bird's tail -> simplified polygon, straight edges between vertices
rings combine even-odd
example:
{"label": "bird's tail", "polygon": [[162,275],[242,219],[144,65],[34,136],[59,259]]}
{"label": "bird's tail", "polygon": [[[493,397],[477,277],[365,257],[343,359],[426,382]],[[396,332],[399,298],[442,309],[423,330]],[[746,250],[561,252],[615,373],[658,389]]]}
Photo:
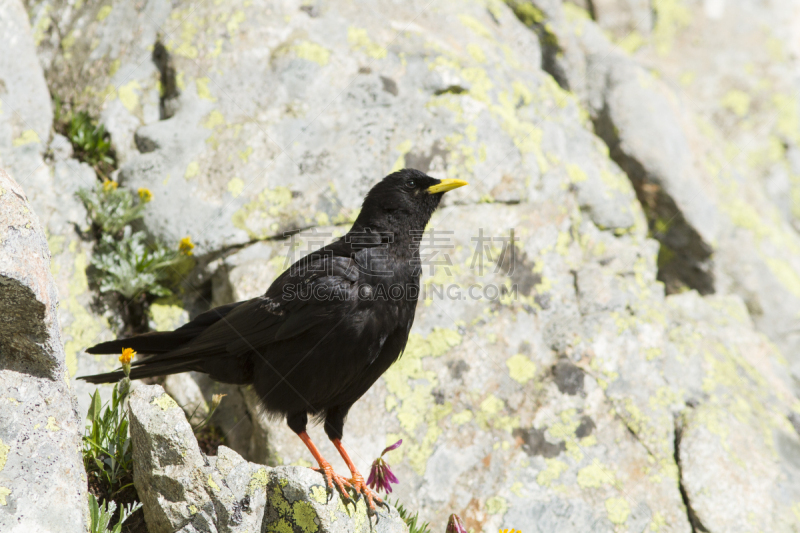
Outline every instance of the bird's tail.
{"label": "bird's tail", "polygon": [[[207,328],[221,319],[242,302],[238,302],[215,308],[199,315],[193,320],[174,331],[152,332],[125,339],[120,339],[101,343],[86,350],[89,354],[121,354],[124,349],[131,348],[140,354],[149,356],[134,363],[131,370],[130,379],[138,379],[172,374],[195,370],[200,358],[192,355],[186,348],[195,338]],[[118,382],[124,375],[121,370],[82,377],[77,378],[94,384]]]}

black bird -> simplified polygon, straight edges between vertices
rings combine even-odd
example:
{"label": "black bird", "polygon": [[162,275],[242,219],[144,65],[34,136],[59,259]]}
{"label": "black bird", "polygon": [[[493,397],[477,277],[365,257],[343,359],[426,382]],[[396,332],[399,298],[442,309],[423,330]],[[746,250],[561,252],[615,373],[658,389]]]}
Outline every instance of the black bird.
{"label": "black bird", "polygon": [[[118,354],[126,347],[148,356],[133,363],[130,378],[135,379],[193,371],[204,372],[218,382],[237,384],[252,384],[268,414],[286,418],[289,427],[303,440],[324,474],[330,491],[335,484],[345,498],[349,498],[345,486],[365,495],[371,510],[380,499],[368,488],[341,443],[344,422],[350,408],[403,353],[413,323],[419,290],[419,238],[445,192],[468,183],[454,179],[438,180],[414,169],[405,169],[386,176],[368,192],[355,223],[345,236],[301,259],[278,277],[263,296],[214,308],[171,332],[154,332],[99,344],[86,351],[91,354]],[[305,432],[309,415],[325,420],[323,427],[352,473],[350,480],[336,474]],[[116,382],[124,376],[121,370],[80,378],[92,383]]]}

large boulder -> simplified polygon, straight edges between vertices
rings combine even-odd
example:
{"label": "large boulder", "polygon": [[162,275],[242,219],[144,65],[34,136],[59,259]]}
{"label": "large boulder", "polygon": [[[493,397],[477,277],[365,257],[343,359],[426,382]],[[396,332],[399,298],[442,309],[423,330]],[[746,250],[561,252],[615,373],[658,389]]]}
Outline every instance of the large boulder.
{"label": "large boulder", "polygon": [[145,518],[150,533],[197,532],[245,532],[249,531],[323,533],[403,533],[409,530],[394,508],[380,508],[375,516],[368,516],[365,500],[361,498],[354,504],[345,504],[337,493],[327,493],[323,475],[306,468],[289,467],[271,468],[245,461],[239,454],[224,446],[219,448],[216,456],[207,456],[201,452],[190,425],[180,407],[161,387],[157,386],[136,386],[129,403],[134,464],[134,482],[143,504]]}
{"label": "large boulder", "polygon": [[[92,374],[110,370],[116,361],[105,357],[88,356],[82,352],[87,347],[112,337],[107,318],[94,311],[91,305],[95,295],[90,292],[86,271],[91,259],[92,244],[80,233],[88,227],[85,210],[75,194],[79,188],[92,188],[98,181],[91,166],[74,159],[71,143],[63,136],[52,132],[54,118],[50,92],[37,57],[37,30],[31,28],[25,8],[20,0],[8,0],[0,4],[0,27],[8,42],[7,53],[0,55],[0,162],[24,189],[31,206],[38,217],[51,254],[51,270],[59,295],[58,319],[61,325],[67,369],[73,393],[78,398],[81,415],[87,411],[90,395],[96,387],[75,379],[76,375]],[[109,397],[109,386],[100,386],[104,399]]]}
{"label": "large boulder", "polygon": [[87,491],[81,452],[80,426],[69,384],[57,313],[58,295],[50,269],[50,258],[44,234],[22,188],[0,168],[0,317],[0,479],[0,530],[12,532],[45,531],[86,532]]}

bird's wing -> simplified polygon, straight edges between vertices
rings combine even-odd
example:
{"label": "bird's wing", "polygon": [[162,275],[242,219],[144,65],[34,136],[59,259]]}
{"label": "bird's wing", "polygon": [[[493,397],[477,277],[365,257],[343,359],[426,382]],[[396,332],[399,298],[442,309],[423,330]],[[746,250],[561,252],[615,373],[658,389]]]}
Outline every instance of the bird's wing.
{"label": "bird's wing", "polygon": [[328,253],[307,256],[297,268],[290,268],[275,281],[265,295],[240,303],[224,316],[207,327],[187,344],[166,353],[160,353],[135,362],[134,366],[146,365],[161,361],[176,362],[180,360],[198,362],[208,358],[221,357],[253,351],[260,351],[271,344],[296,338],[329,321],[334,321],[347,314],[355,302],[358,278],[358,273],[354,259]]}

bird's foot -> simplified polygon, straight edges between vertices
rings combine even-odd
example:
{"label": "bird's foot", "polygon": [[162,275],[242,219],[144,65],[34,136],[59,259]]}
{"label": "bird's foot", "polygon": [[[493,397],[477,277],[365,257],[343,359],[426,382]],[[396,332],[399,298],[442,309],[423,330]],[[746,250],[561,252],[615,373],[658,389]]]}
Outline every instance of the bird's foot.
{"label": "bird's foot", "polygon": [[388,506],[382,499],[378,497],[376,493],[366,485],[363,478],[360,473],[356,471],[357,472],[353,472],[353,477],[348,480],[347,481],[356,492],[363,495],[366,499],[370,514],[374,514],[376,510],[375,505],[376,504],[388,507]]}
{"label": "bird's foot", "polygon": [[320,465],[320,467],[311,469],[323,474],[325,476],[327,487],[329,494],[333,492],[334,488],[338,489],[341,495],[347,502],[351,502],[352,500],[346,488],[353,488],[349,480],[343,476],[336,474],[332,467],[329,463],[325,463]]}

